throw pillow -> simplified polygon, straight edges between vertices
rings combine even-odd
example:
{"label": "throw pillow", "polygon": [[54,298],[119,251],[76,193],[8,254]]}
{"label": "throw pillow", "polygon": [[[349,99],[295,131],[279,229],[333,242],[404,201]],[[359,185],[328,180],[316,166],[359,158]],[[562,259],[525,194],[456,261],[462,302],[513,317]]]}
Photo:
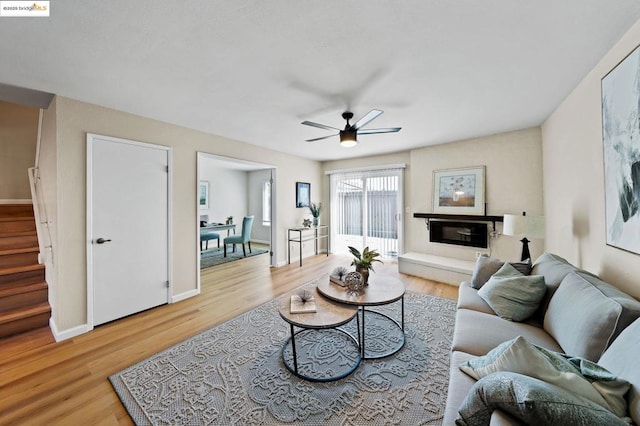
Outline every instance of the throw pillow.
{"label": "throw pillow", "polygon": [[567,275],[562,281],[550,302],[544,317],[543,327],[560,345],[565,353],[570,353],[597,362],[611,342],[615,339],[619,325],[624,317],[624,307],[616,299],[606,296],[602,291],[583,276],[575,272]]}
{"label": "throw pillow", "polygon": [[628,425],[625,421],[606,409],[580,396],[540,380],[515,373],[502,372],[489,375],[476,382],[467,395],[459,410],[459,415],[456,421],[456,426],[472,426],[489,425],[491,421],[491,415],[494,410],[501,410],[516,418],[525,424],[534,425],[567,425],[580,426],[603,425],[617,426]]}
{"label": "throw pillow", "polygon": [[581,358],[574,358],[531,344],[524,337],[520,336],[514,339],[499,345],[484,356],[472,359],[460,365],[459,369],[477,380],[497,372],[512,372],[535,378],[585,398],[607,409],[620,417],[626,416],[627,410],[627,404],[624,397],[630,386],[629,382],[616,377],[607,370],[592,362]]}
{"label": "throw pillow", "polygon": [[487,283],[478,290],[478,295],[502,318],[514,321],[522,321],[530,317],[537,309],[546,291],[546,288],[543,277],[538,275],[526,276],[521,273],[517,270],[509,263],[505,263],[489,280]]}
{"label": "throw pillow", "polygon": [[[471,283],[471,288],[479,289],[503,266],[505,262],[499,259],[482,254],[477,260],[473,273]],[[510,264],[524,275],[529,275],[531,271],[532,267],[530,259],[528,259],[521,262],[511,262]]]}

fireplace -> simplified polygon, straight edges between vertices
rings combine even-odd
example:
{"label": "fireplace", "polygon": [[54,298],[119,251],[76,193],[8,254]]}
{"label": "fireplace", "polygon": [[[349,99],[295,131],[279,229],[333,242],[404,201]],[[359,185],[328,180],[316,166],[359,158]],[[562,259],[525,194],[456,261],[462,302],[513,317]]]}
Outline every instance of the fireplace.
{"label": "fireplace", "polygon": [[453,222],[449,221],[429,220],[429,237],[431,242],[435,242],[473,247],[488,248],[488,231],[486,223]]}

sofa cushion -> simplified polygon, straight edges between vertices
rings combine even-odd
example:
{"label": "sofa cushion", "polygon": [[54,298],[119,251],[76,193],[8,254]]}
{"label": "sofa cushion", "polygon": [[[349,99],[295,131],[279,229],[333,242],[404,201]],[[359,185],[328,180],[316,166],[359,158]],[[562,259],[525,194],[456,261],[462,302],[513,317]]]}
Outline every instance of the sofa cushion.
{"label": "sofa cushion", "polygon": [[557,288],[566,275],[579,269],[571,264],[565,259],[555,254],[545,252],[534,262],[531,273],[538,275],[543,275],[548,286]]}
{"label": "sofa cushion", "polygon": [[504,320],[497,316],[465,309],[459,309],[456,314],[456,323],[452,345],[452,350],[460,351],[479,356],[484,355],[501,343],[521,335],[534,344],[555,351],[562,351],[562,349],[549,334],[539,327],[525,323],[521,323]]}
{"label": "sofa cushion", "polygon": [[493,315],[495,314],[492,308],[487,303],[487,302],[478,295],[478,290],[472,287],[470,282],[463,282],[459,285],[457,308],[460,309],[469,309]]}
{"label": "sofa cushion", "polygon": [[627,321],[633,313],[621,303],[620,298],[610,298],[600,289],[605,283],[594,285],[591,281],[598,280],[585,274],[572,273],[567,275],[558,288],[550,302],[544,318],[544,328],[561,346],[566,353],[585,358],[597,362],[605,350],[615,338],[620,331],[619,322]]}
{"label": "sofa cushion", "polygon": [[602,294],[618,303],[623,310],[617,320],[615,329],[611,341],[615,340],[619,334],[638,318],[640,318],[640,301],[625,293],[612,285],[585,271],[581,271],[576,274],[591,284],[599,290]]}
{"label": "sofa cushion", "polygon": [[[484,254],[477,258],[475,267],[473,273],[471,283],[472,287],[479,290],[506,262],[494,257],[490,257]],[[529,275],[532,267],[530,259],[520,262],[512,262],[511,265],[524,275]]]}
{"label": "sofa cushion", "polygon": [[445,410],[442,425],[453,425],[458,415],[458,410],[470,390],[477,381],[464,373],[457,367],[461,364],[471,359],[476,358],[472,355],[467,353],[456,351],[451,352],[449,384]]}
{"label": "sofa cushion", "polygon": [[520,336],[515,339],[501,344],[484,356],[468,360],[460,365],[461,370],[477,380],[496,372],[511,372],[533,377],[581,396],[608,409],[620,417],[625,417],[627,410],[627,403],[624,397],[629,388],[629,383],[595,363],[581,358],[575,358],[532,345]]}
{"label": "sofa cushion", "polygon": [[534,315],[541,323],[543,319],[550,300],[563,279],[570,273],[578,270],[578,268],[572,265],[562,257],[547,252],[542,254],[534,263],[531,273],[537,275],[543,275],[547,289],[538,309]]}
{"label": "sofa cushion", "polygon": [[478,293],[501,318],[514,321],[522,321],[534,314],[538,307],[540,302],[546,291],[546,288],[543,277],[539,275],[529,276],[524,275],[517,270],[509,263],[505,263],[489,280],[478,292]]}
{"label": "sofa cushion", "polygon": [[640,424],[640,368],[638,368],[638,354],[640,354],[640,319],[638,319],[621,332],[620,334],[605,352],[598,362],[598,364],[631,383],[631,388],[627,396],[627,401],[629,408],[630,415],[635,424]]}
{"label": "sofa cushion", "polygon": [[526,424],[543,425],[543,424],[584,426],[599,425],[626,425],[628,424],[611,412],[587,399],[540,380],[515,373],[502,372],[492,374],[479,380],[472,388],[459,409],[459,416],[455,423],[460,426],[477,426],[489,424],[493,411],[498,409],[506,412]]}

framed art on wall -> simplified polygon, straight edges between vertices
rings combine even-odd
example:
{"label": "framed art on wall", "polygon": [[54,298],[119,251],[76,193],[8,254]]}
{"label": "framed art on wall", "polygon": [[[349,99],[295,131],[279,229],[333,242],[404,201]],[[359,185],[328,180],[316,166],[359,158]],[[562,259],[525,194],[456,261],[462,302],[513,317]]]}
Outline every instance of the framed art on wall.
{"label": "framed art on wall", "polygon": [[310,183],[300,182],[296,182],[296,207],[298,208],[309,207],[310,203]]}
{"label": "framed art on wall", "polygon": [[207,181],[200,181],[199,186],[199,205],[200,209],[208,209],[209,207],[209,182]]}
{"label": "framed art on wall", "polygon": [[485,166],[476,167],[442,170],[433,171],[433,212],[444,214],[485,215]]}
{"label": "framed art on wall", "polygon": [[606,234],[606,244],[618,248],[635,253],[640,254],[640,190],[640,129],[638,125],[640,118],[640,88],[637,83],[640,79],[640,47],[637,47],[601,80],[603,139],[604,183]]}

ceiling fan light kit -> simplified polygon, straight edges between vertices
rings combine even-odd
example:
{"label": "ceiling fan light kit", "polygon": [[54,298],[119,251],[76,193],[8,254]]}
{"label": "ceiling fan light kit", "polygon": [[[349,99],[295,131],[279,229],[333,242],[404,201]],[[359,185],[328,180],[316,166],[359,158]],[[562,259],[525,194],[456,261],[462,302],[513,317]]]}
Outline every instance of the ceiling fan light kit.
{"label": "ceiling fan light kit", "polygon": [[356,130],[352,129],[348,129],[350,130],[344,130],[339,132],[340,142],[341,146],[344,147],[349,148],[347,147],[352,147],[358,144],[356,132]]}
{"label": "ceiling fan light kit", "polygon": [[373,109],[353,125],[350,124],[350,121],[353,117],[353,113],[349,111],[345,111],[341,117],[347,121],[344,131],[330,126],[308,121],[303,121],[301,124],[328,130],[338,130],[338,133],[326,136],[305,140],[308,142],[313,142],[329,138],[338,135],[339,137],[341,146],[346,147],[352,147],[358,144],[357,137],[358,133],[363,134],[369,134],[400,132],[401,127],[374,129],[364,129],[359,132],[359,129],[375,119],[384,112],[381,110]]}

